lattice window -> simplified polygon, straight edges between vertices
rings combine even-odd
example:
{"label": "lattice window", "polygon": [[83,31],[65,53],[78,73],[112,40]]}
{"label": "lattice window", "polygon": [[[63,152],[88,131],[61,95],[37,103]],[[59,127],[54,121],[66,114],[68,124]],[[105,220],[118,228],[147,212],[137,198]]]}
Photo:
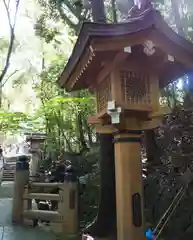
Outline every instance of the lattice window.
{"label": "lattice window", "polygon": [[150,89],[150,85],[149,76],[141,73],[137,73],[132,71],[121,71],[120,74],[122,88],[123,98],[124,96],[124,101],[129,104],[151,104]]}
{"label": "lattice window", "polygon": [[107,106],[107,102],[112,100],[111,97],[111,85],[110,76],[107,76],[101,83],[98,88],[97,93],[98,110],[98,112],[100,112],[106,108]]}

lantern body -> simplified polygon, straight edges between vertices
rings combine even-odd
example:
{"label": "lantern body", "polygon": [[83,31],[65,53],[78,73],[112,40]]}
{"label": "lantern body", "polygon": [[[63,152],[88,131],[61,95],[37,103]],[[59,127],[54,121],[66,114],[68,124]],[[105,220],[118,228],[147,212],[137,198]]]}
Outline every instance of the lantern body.
{"label": "lantern body", "polygon": [[138,113],[141,113],[142,116],[148,119],[148,114],[159,111],[159,79],[156,73],[150,69],[144,67],[140,64],[131,59],[125,61],[114,64],[103,69],[103,70],[99,75],[97,79],[95,88],[97,107],[97,116],[100,118],[105,118],[107,114],[107,106],[109,101],[115,101],[116,105],[122,108],[122,112],[128,116],[133,116]]}

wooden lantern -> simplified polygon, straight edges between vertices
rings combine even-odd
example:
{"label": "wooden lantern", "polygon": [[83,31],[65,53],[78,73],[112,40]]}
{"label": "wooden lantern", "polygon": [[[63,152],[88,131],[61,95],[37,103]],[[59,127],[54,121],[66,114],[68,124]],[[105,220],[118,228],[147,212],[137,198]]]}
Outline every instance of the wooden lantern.
{"label": "wooden lantern", "polygon": [[[193,56],[193,51],[192,44],[174,32],[161,17],[160,13],[152,9],[139,18],[131,19],[127,22],[115,24],[84,23],[73,51],[72,55],[58,81],[59,85],[66,88],[68,91],[72,91],[87,88],[91,89],[96,95],[97,112],[95,116],[89,119],[90,123],[102,126],[111,124],[107,108],[108,102],[114,101],[115,105],[121,109],[120,116],[124,118],[127,117],[136,117],[144,122],[141,127],[145,129],[147,125],[144,121],[151,121],[153,115],[159,112],[159,90],[178,77],[180,77],[190,70],[193,66],[192,60]],[[115,127],[107,130],[105,131],[116,131]],[[99,131],[105,132],[104,126],[102,130],[98,128]]]}
{"label": "wooden lantern", "polygon": [[141,130],[152,127],[153,116],[160,116],[159,95],[159,89],[164,87],[171,82],[184,75],[193,68],[193,45],[173,31],[162,18],[159,12],[153,9],[149,9],[138,17],[132,18],[123,23],[115,24],[93,23],[84,23],[71,56],[65,68],[58,81],[59,85],[66,88],[66,90],[71,91],[89,88],[96,96],[97,111],[95,116],[89,119],[89,122],[96,125],[96,130],[103,133],[114,133],[115,153],[116,196],[117,208],[117,240],[137,239],[140,240],[145,238],[143,231],[144,222],[143,213],[143,194],[140,152],[140,140]]}

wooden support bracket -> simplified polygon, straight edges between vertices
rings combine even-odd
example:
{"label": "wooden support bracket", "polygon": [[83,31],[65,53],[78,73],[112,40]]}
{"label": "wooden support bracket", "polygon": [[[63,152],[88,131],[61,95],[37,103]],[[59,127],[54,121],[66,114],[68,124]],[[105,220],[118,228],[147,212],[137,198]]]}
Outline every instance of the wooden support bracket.
{"label": "wooden support bracket", "polygon": [[165,106],[164,107],[160,107],[159,111],[151,114],[150,115],[149,114],[150,118],[154,119],[155,118],[163,118],[164,115],[167,115],[171,113],[171,109],[170,111],[169,107]]}

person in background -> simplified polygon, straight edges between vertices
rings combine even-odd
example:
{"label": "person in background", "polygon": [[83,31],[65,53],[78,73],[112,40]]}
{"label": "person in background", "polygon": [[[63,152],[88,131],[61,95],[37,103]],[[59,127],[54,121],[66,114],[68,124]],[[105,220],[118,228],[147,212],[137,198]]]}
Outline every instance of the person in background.
{"label": "person in background", "polygon": [[61,161],[60,161],[56,168],[56,174],[55,172],[57,181],[62,182],[64,182],[65,171],[66,169],[64,163]]}

